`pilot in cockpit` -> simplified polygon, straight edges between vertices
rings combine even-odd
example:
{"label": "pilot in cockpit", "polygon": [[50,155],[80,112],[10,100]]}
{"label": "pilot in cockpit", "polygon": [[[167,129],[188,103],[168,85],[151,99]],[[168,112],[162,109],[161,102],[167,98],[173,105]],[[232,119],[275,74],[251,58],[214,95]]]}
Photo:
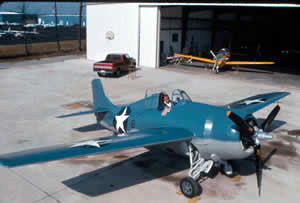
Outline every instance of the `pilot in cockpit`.
{"label": "pilot in cockpit", "polygon": [[172,105],[172,102],[170,100],[168,95],[164,95],[163,100],[163,102],[165,106],[166,107],[170,109],[171,109]]}
{"label": "pilot in cockpit", "polygon": [[163,117],[165,115],[169,112],[171,111],[172,105],[174,105],[174,103],[170,100],[168,95],[166,94],[162,94],[161,97],[160,105],[160,109],[162,112]]}

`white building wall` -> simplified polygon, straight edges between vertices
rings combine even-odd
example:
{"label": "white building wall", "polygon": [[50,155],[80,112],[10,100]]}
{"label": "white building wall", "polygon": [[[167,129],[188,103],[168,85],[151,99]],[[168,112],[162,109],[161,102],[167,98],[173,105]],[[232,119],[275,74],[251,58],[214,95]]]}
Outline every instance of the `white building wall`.
{"label": "white building wall", "polygon": [[141,66],[154,68],[158,68],[159,46],[159,8],[157,7],[140,7],[140,35],[139,48],[140,46],[138,64]]}
{"label": "white building wall", "polygon": [[[122,3],[118,4],[106,4],[88,5],[87,8],[87,58],[94,60],[103,60],[108,53],[127,53],[131,56],[137,59],[138,55],[138,11],[139,7],[137,3]],[[114,39],[110,40],[106,39],[105,35],[108,31],[112,31],[114,34]]]}

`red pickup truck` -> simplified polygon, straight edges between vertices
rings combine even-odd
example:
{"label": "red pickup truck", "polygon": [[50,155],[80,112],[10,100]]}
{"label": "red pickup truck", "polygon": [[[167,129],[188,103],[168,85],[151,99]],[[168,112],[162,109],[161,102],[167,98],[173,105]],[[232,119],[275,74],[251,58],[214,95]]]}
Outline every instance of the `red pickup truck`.
{"label": "red pickup truck", "polygon": [[99,77],[102,76],[109,74],[112,74],[116,76],[120,76],[121,72],[124,71],[129,71],[129,69],[135,71],[136,65],[136,63],[134,59],[128,56],[130,55],[127,54],[108,54],[105,60],[94,63],[93,70],[93,71],[98,73]]}

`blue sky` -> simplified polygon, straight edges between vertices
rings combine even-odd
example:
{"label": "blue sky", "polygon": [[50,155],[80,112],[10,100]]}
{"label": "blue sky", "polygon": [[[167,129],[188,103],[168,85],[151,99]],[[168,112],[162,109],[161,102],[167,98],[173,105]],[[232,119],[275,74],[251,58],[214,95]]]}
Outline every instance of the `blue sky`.
{"label": "blue sky", "polygon": [[[53,7],[54,9],[54,2],[26,2],[24,3],[19,1],[17,2],[5,2],[0,5],[0,11],[15,12],[22,12],[23,6],[24,4],[25,6],[25,13],[28,14],[54,14]],[[76,2],[57,2],[57,10],[58,14],[70,14],[72,15],[79,14],[79,9],[80,3]],[[83,15],[85,15],[85,10],[83,7]]]}

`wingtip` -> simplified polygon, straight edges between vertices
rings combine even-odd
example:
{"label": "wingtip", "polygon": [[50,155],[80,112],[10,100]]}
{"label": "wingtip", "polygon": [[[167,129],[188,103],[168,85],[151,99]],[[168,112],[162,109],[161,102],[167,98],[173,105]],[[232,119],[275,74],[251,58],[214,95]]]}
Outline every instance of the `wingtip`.
{"label": "wingtip", "polygon": [[284,94],[284,96],[287,96],[291,94],[290,92],[284,91],[280,93]]}
{"label": "wingtip", "polygon": [[226,113],[228,117],[230,116],[231,112],[232,111],[227,111],[227,113]]}
{"label": "wingtip", "polygon": [[2,161],[0,159],[0,166],[7,168],[10,167]]}

